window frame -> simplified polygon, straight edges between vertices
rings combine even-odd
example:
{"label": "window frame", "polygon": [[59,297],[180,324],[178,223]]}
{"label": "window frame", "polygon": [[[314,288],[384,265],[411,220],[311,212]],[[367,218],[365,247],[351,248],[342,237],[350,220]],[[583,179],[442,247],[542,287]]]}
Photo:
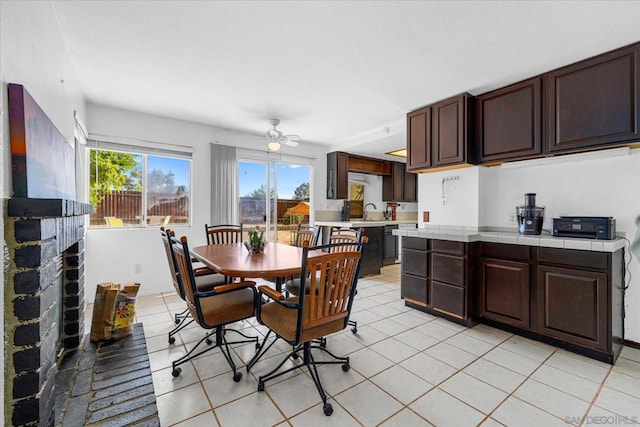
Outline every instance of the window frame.
{"label": "window frame", "polygon": [[174,146],[168,145],[169,149],[165,148],[152,148],[141,145],[125,144],[117,142],[113,142],[94,139],[89,141],[86,147],[86,174],[85,178],[86,190],[86,200],[89,200],[91,172],[90,165],[90,156],[94,150],[117,152],[141,156],[141,203],[140,222],[135,224],[128,224],[123,227],[106,227],[88,224],[88,229],[93,230],[119,230],[124,229],[128,230],[137,229],[156,229],[163,225],[152,225],[148,224],[148,187],[147,183],[148,167],[148,156],[161,157],[172,159],[186,160],[188,163],[188,182],[189,188],[188,195],[188,215],[187,222],[183,223],[175,223],[169,222],[170,228],[192,228],[193,216],[193,167],[192,148],[184,146]]}

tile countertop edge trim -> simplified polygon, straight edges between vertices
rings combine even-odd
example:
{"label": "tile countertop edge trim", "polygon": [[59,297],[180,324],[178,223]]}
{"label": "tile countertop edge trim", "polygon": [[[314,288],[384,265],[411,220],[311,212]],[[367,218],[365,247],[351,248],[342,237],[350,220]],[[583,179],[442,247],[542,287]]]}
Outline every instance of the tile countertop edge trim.
{"label": "tile countertop edge trim", "polygon": [[626,240],[621,238],[609,240],[566,238],[543,235],[545,236],[520,235],[519,233],[497,232],[467,232],[459,230],[433,229],[430,230],[426,229],[406,230],[400,229],[398,230],[393,230],[393,235],[432,239],[466,242],[487,242],[511,244],[568,249],[583,250],[601,252],[614,252],[626,246]]}

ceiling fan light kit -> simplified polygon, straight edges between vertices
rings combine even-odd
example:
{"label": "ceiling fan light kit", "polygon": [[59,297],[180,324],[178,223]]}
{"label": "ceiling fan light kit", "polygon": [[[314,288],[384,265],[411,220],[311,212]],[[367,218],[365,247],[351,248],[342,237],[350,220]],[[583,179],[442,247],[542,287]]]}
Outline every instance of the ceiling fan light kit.
{"label": "ceiling fan light kit", "polygon": [[267,142],[267,146],[270,151],[277,151],[280,149],[281,145],[277,140],[271,140]]}
{"label": "ceiling fan light kit", "polygon": [[270,129],[266,132],[265,139],[266,143],[267,141],[267,146],[270,151],[278,151],[281,147],[281,145],[288,145],[294,147],[298,145],[297,141],[301,138],[297,135],[285,135],[280,131],[276,129],[277,125],[280,123],[280,119],[276,118],[271,118],[270,122],[274,129]]}

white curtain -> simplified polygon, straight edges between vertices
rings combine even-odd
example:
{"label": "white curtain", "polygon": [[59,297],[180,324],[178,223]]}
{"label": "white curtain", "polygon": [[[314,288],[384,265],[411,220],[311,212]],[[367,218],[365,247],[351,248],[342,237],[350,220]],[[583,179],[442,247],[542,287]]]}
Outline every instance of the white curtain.
{"label": "white curtain", "polygon": [[211,221],[210,225],[217,224],[237,224],[239,220],[238,217],[238,169],[237,148],[218,144],[211,144]]}
{"label": "white curtain", "polygon": [[82,202],[88,203],[88,177],[87,173],[88,165],[86,161],[86,148],[88,133],[83,121],[76,110],[74,112],[75,126],[74,130],[75,148],[76,180],[76,200]]}

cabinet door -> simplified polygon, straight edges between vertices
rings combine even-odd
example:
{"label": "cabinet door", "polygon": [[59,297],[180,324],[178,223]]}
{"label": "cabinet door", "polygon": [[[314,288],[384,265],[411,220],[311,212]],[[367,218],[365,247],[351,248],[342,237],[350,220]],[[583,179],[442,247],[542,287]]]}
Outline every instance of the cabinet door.
{"label": "cabinet door", "polygon": [[348,199],[348,154],[346,153],[338,152],[337,154],[336,193],[336,199]]}
{"label": "cabinet door", "polygon": [[397,258],[397,247],[398,249],[397,237],[389,232],[385,232],[384,241],[384,255],[383,264],[386,265],[394,264]]}
{"label": "cabinet door", "polygon": [[360,277],[371,274],[380,274],[380,269],[383,265],[384,235],[384,227],[365,227],[362,235],[368,237],[368,242],[364,247],[362,257],[360,264]]}
{"label": "cabinet door", "polygon": [[425,107],[425,108],[412,112],[407,115],[407,132],[408,168],[411,170],[417,170],[426,168],[431,166],[431,107]]}
{"label": "cabinet door", "polygon": [[548,152],[567,151],[637,140],[640,136],[640,44],[602,55],[548,73]]}
{"label": "cabinet door", "polygon": [[602,273],[539,265],[537,271],[537,288],[538,332],[551,337],[596,350],[607,351],[608,347],[608,320],[607,309],[609,305],[607,289],[607,274]]}
{"label": "cabinet door", "polygon": [[402,163],[398,162],[392,162],[391,169],[391,175],[387,176],[383,176],[383,201],[389,201],[398,202],[403,201],[404,193],[404,178],[406,166]]}
{"label": "cabinet door", "polygon": [[402,163],[394,162],[392,167],[393,185],[393,199],[396,201],[403,201],[404,183],[405,165]]}
{"label": "cabinet door", "polygon": [[417,202],[417,174],[405,171],[404,178],[403,201],[408,202]]}
{"label": "cabinet door", "polygon": [[531,157],[542,154],[541,136],[542,132],[541,109],[541,78],[537,77],[509,87],[482,95],[477,98],[477,114],[476,137],[478,160],[483,163]]}
{"label": "cabinet door", "polygon": [[327,154],[327,190],[326,195],[327,199],[348,199],[348,154],[341,152],[332,152]]}
{"label": "cabinet door", "polygon": [[479,282],[478,310],[480,316],[518,327],[525,328],[530,328],[529,267],[528,263],[482,258],[480,263]]}
{"label": "cabinet door", "polygon": [[432,142],[434,150],[433,166],[438,166],[456,163],[461,163],[465,161],[465,97],[461,95],[440,102],[432,106],[433,111]]}

